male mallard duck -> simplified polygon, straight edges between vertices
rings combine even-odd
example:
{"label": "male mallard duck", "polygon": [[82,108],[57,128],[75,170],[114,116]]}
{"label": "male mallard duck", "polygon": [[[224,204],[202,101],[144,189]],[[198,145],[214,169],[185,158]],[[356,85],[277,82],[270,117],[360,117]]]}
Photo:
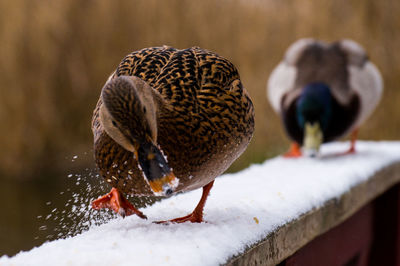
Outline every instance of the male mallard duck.
{"label": "male mallard duck", "polygon": [[224,172],[241,154],[249,143],[254,131],[254,109],[249,95],[243,87],[237,70],[232,63],[214,53],[197,47],[181,50],[166,46],[143,49],[132,53],[125,57],[103,87],[93,115],[92,126],[94,137],[94,146],[95,160],[101,176],[113,187],[110,193],[92,202],[93,209],[110,208],[122,215],[136,214],[142,218],[147,218],[123,197],[122,193],[138,196],[166,196],[177,192],[193,190],[203,186],[203,192],[200,202],[190,215],[172,220],[170,222],[201,222],[206,199],[216,177]]}
{"label": "male mallard duck", "polygon": [[373,63],[369,61],[366,53],[360,45],[350,40],[343,40],[329,44],[313,39],[300,39],[289,47],[283,59],[270,75],[267,86],[267,94],[273,108],[282,118],[287,133],[293,141],[290,152],[286,153],[287,158],[301,156],[300,146],[303,146],[305,153],[314,156],[318,151],[321,143],[332,141],[352,132],[351,147],[347,153],[354,153],[358,129],[374,110],[380,100],[383,88],[381,75]]}

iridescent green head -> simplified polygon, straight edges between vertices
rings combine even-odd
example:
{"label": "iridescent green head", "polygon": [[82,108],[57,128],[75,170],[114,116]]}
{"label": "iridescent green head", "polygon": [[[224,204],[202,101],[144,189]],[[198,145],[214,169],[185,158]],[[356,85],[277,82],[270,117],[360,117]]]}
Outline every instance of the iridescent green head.
{"label": "iridescent green head", "polygon": [[303,147],[306,154],[313,156],[317,154],[324,139],[324,133],[330,123],[332,115],[332,95],[329,88],[326,84],[318,82],[319,83],[312,83],[305,86],[296,103],[296,116],[298,125],[302,129],[304,134]]}

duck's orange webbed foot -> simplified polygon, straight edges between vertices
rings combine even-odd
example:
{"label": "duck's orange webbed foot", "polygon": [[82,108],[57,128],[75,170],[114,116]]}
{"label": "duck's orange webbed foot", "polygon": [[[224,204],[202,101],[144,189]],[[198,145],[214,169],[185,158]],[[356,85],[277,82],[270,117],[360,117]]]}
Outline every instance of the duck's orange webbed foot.
{"label": "duck's orange webbed foot", "polygon": [[297,158],[302,156],[302,153],[299,144],[293,141],[290,147],[289,151],[283,154],[283,157],[288,158]]}
{"label": "duck's orange webbed foot", "polygon": [[97,199],[92,202],[92,208],[95,209],[107,208],[113,210],[117,213],[121,215],[123,217],[128,216],[134,214],[138,215],[140,218],[147,219],[147,217],[140,211],[133,206],[116,188],[112,188],[110,192],[107,194]]}
{"label": "duck's orange webbed foot", "polygon": [[350,148],[346,151],[338,154],[337,156],[341,156],[355,154],[356,152],[355,146],[358,134],[358,128],[351,133]]}
{"label": "duck's orange webbed foot", "polygon": [[186,216],[165,221],[160,221],[154,223],[160,224],[173,223],[185,223],[183,222],[199,223],[203,222],[203,211],[206,200],[213,185],[214,181],[212,181],[205,186],[203,187],[203,191],[202,196],[198,204],[192,213]]}
{"label": "duck's orange webbed foot", "polygon": [[169,220],[165,221],[160,221],[154,222],[158,224],[175,223],[181,223],[188,222],[195,223],[199,223],[203,222],[202,215],[203,214],[199,215],[194,212],[186,216]]}
{"label": "duck's orange webbed foot", "polygon": [[350,149],[340,154],[341,155],[347,155],[354,154],[356,153],[355,146],[356,145],[351,145],[351,147],[349,148]]}

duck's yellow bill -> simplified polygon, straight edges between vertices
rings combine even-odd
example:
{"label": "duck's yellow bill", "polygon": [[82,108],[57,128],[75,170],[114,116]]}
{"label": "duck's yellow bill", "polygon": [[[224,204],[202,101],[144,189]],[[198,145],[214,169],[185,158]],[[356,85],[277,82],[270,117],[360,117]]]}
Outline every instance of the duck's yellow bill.
{"label": "duck's yellow bill", "polygon": [[318,153],[323,140],[323,134],[321,130],[320,126],[318,122],[312,123],[306,122],[305,124],[304,131],[304,135],[303,144],[304,154],[310,156],[316,156]]}

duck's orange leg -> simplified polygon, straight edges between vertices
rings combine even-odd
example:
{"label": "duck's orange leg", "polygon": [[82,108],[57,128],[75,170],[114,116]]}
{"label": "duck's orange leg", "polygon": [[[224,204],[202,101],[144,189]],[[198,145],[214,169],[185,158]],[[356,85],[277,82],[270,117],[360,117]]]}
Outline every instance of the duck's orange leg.
{"label": "duck's orange leg", "polygon": [[350,146],[349,150],[341,154],[343,155],[354,154],[356,152],[355,147],[356,142],[358,135],[358,129],[355,129],[351,134]]}
{"label": "duck's orange leg", "polygon": [[92,202],[92,208],[95,209],[108,208],[113,210],[117,213],[124,217],[127,216],[134,214],[138,215],[140,218],[147,219],[147,217],[141,212],[132,205],[117,189],[113,187],[109,193],[97,199]]}
{"label": "duck's orange leg", "polygon": [[283,154],[283,157],[288,158],[297,158],[302,156],[302,153],[299,144],[296,142],[292,142],[290,147],[289,151]]}
{"label": "duck's orange leg", "polygon": [[155,223],[182,223],[186,222],[199,223],[203,222],[203,211],[206,200],[213,185],[214,181],[212,181],[203,187],[203,192],[200,200],[198,204],[192,213],[186,216],[166,221],[161,221]]}

